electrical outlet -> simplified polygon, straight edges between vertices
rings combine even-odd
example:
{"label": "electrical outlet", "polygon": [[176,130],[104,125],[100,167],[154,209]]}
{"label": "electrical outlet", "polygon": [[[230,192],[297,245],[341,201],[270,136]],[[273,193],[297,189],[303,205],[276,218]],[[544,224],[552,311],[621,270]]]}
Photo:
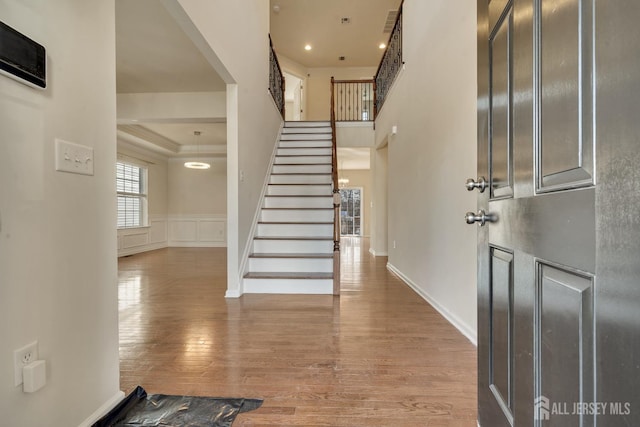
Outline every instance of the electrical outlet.
{"label": "electrical outlet", "polygon": [[38,345],[37,341],[35,341],[19,349],[14,351],[14,386],[18,386],[23,383],[23,367],[37,360],[38,360]]}

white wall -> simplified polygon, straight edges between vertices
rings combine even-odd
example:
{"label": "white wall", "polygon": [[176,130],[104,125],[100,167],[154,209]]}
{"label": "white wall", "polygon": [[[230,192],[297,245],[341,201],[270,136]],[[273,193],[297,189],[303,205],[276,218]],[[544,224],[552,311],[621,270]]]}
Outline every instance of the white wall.
{"label": "white wall", "polygon": [[206,161],[211,164],[211,169],[197,170],[184,167],[184,162],[190,160],[180,158],[170,159],[168,163],[169,178],[168,183],[168,215],[208,215],[213,214],[222,215],[226,214],[227,204],[226,198],[227,192],[226,159],[222,158],[206,158],[199,157],[199,161]]}
{"label": "white wall", "polygon": [[388,256],[388,169],[388,145],[386,145],[371,150],[371,161],[372,189],[371,200],[373,204],[371,211],[371,229],[370,252],[375,256]]}
{"label": "white wall", "polygon": [[206,170],[197,170],[185,168],[184,163],[187,159],[169,159],[168,212],[168,245],[173,247],[177,246],[186,247],[213,247],[226,245],[227,178],[226,158],[199,158],[200,161],[206,161],[211,164],[211,168]]}
{"label": "white wall", "polygon": [[227,296],[239,296],[242,292],[240,285],[240,272],[250,244],[250,236],[277,136],[282,120],[268,91],[269,61],[269,3],[262,0],[233,1],[166,0],[162,1],[175,17],[177,5],[187,15],[216,58],[205,52],[205,57],[210,58],[215,69],[227,83],[227,178],[228,202],[227,207],[228,229],[228,285]]}
{"label": "white wall", "polygon": [[[83,0],[34,1],[6,0],[0,3],[1,20],[45,45],[48,59],[48,88],[42,92],[0,76],[0,260],[0,425],[26,427],[62,427],[77,426],[103,405],[120,398],[119,383],[116,241],[115,161],[116,157],[115,22],[113,1],[88,2]],[[37,393],[27,394],[13,384],[13,350],[38,339],[40,358],[47,362],[47,385]],[[54,137],[93,147],[95,176],[85,176],[54,171]]]}
{"label": "white wall", "polygon": [[404,58],[406,68],[399,76],[376,121],[376,144],[388,137],[393,125],[397,125],[398,135],[389,139],[388,152],[389,260],[390,268],[398,273],[474,341],[476,332],[476,227],[467,226],[463,220],[464,213],[476,208],[476,195],[465,190],[464,181],[476,175],[476,4],[473,0],[445,1],[406,0],[404,4]]}

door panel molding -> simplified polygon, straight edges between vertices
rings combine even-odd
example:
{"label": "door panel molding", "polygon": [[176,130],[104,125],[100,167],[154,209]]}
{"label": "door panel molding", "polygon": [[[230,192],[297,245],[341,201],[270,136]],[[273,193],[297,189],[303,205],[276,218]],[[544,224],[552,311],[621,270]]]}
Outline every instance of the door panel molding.
{"label": "door panel molding", "polygon": [[491,336],[489,361],[490,389],[509,423],[513,425],[514,395],[514,285],[513,281],[514,259],[513,252],[491,246],[490,251],[491,256],[490,271],[490,323],[489,327]]}
{"label": "door panel molding", "polygon": [[[539,398],[548,399],[548,403],[573,413],[576,403],[587,404],[595,402],[594,382],[595,374],[595,352],[594,347],[595,327],[594,318],[595,306],[594,291],[595,277],[588,273],[536,258],[536,283],[534,345],[536,402]],[[595,416],[585,414],[569,416],[555,413],[552,420],[564,426],[589,427],[595,424]],[[543,427],[542,417],[537,415],[535,427]]]}
{"label": "door panel molding", "polygon": [[595,184],[594,127],[594,37],[593,0],[576,0],[560,2],[551,0],[534,0],[534,57],[535,129],[535,169],[536,193],[542,193],[589,186]]}

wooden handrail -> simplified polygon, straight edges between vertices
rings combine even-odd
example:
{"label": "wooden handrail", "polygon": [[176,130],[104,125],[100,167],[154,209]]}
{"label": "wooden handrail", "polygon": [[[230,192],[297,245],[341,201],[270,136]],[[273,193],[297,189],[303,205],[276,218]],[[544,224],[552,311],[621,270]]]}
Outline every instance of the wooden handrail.
{"label": "wooden handrail", "polygon": [[335,80],[333,76],[331,78],[331,103],[330,118],[332,134],[332,171],[334,218],[334,227],[333,238],[334,242],[333,255],[333,295],[340,295],[340,206],[341,198],[338,181],[337,143],[336,132],[335,107],[334,86]]}

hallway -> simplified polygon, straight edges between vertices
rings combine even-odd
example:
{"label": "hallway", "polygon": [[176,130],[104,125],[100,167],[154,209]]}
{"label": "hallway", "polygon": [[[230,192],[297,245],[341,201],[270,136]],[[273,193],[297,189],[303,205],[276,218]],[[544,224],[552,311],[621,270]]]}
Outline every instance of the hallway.
{"label": "hallway", "polygon": [[368,251],[368,239],[346,238],[342,242],[342,294],[339,299],[329,296],[248,294],[238,299],[225,299],[226,281],[226,248],[168,248],[119,259],[120,358],[121,388],[127,394],[138,384],[151,393],[260,398],[265,400],[262,408],[239,416],[233,426],[476,426],[476,348],[421,298],[386,269],[386,257],[372,257]]}

